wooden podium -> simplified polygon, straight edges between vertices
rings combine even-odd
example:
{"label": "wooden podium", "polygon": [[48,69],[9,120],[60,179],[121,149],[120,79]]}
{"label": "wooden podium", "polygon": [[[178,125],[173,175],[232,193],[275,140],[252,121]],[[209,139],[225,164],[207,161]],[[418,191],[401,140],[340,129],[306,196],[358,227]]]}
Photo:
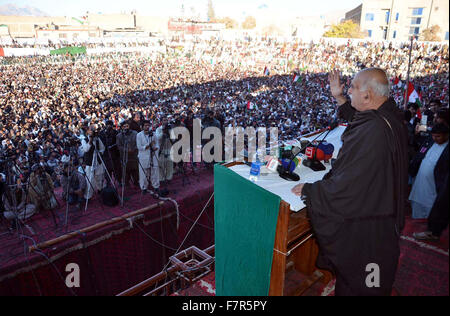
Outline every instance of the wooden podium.
{"label": "wooden podium", "polygon": [[318,254],[318,246],[314,237],[311,226],[306,214],[306,209],[296,212],[292,212],[288,203],[281,201],[277,223],[275,239],[269,292],[269,296],[298,296],[303,294],[313,285],[317,282],[328,284],[333,278],[332,274],[328,271],[318,269],[315,265]]}
{"label": "wooden podium", "polygon": [[[318,248],[307,213],[305,208],[297,212],[291,211],[290,204],[282,200],[280,204],[275,237],[271,275],[269,292],[269,296],[299,296],[305,293],[310,287],[319,282],[325,285],[332,281],[333,275],[328,271],[318,269],[315,264],[318,254]],[[224,166],[229,167],[243,163],[231,163]]]}

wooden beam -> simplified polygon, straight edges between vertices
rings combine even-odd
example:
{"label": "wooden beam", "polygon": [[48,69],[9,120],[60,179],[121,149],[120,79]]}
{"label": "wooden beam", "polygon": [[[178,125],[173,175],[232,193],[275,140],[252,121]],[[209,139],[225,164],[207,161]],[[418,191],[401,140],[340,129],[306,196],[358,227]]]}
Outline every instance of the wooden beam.
{"label": "wooden beam", "polygon": [[29,252],[33,252],[33,251],[45,249],[51,246],[56,244],[67,240],[77,236],[81,233],[87,233],[106,226],[109,225],[114,224],[121,221],[125,221],[129,218],[136,216],[153,209],[164,204],[164,202],[160,202],[149,206],[133,212],[125,214],[120,217],[116,217],[106,221],[81,229],[81,230],[69,233],[48,241],[35,245],[29,247]]}

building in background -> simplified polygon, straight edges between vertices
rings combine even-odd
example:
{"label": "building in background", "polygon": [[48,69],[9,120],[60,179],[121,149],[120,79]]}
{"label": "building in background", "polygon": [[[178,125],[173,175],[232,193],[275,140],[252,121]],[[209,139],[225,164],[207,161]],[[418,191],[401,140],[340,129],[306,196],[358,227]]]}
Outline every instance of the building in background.
{"label": "building in background", "polygon": [[376,40],[389,40],[408,41],[411,36],[419,36],[422,31],[435,25],[440,26],[440,34],[438,34],[442,41],[449,40],[449,0],[364,0],[361,5],[350,11],[345,14],[345,20],[352,20],[360,26],[362,32],[365,32],[366,38]]}
{"label": "building in background", "polygon": [[148,36],[154,34],[168,34],[168,18],[147,16],[139,15],[134,11],[128,14],[127,13],[119,14],[90,14],[88,11],[84,17],[48,17],[26,16],[0,16],[0,25],[4,25],[8,28],[11,38],[16,39],[36,38],[39,39],[81,39],[105,37],[135,37]]}
{"label": "building in background", "polygon": [[61,26],[52,24],[48,27],[35,27],[35,38],[40,40],[45,39],[53,41],[79,41],[86,40],[90,38],[99,38],[103,37],[103,31],[98,27],[83,25],[76,26],[66,25]]}
{"label": "building in background", "polygon": [[52,25],[70,25],[70,18],[64,17],[48,17],[26,16],[0,16],[0,24],[8,27],[11,37],[16,38],[34,38],[36,35],[36,27],[44,27]]}

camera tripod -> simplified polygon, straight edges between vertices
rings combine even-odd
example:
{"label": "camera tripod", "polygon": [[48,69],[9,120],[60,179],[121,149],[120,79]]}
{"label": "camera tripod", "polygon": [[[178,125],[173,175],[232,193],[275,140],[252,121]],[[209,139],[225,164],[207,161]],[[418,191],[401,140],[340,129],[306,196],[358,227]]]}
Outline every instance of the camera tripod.
{"label": "camera tripod", "polygon": [[[37,205],[34,205],[34,209],[30,209],[32,204],[28,204],[28,196],[30,188],[38,197],[40,195],[30,182],[31,178],[31,170],[26,183],[17,183],[17,180],[26,178],[19,166],[11,159],[6,160],[5,185],[5,190],[4,194],[9,201],[11,209],[8,211],[13,217],[13,227],[19,228],[19,225],[26,227],[33,236],[36,233],[24,222],[29,218],[35,214]],[[56,228],[58,226],[55,213],[52,208],[46,208],[51,214]],[[26,196],[21,197],[22,202],[17,201],[17,197],[16,195],[18,189]],[[52,195],[58,204],[59,205],[53,191],[52,190]],[[23,212],[19,215],[19,210],[23,208]],[[22,207],[19,206],[23,203]],[[44,181],[47,181],[46,177]]]}
{"label": "camera tripod", "polygon": [[[88,202],[91,197],[89,197],[91,188],[96,194],[94,187],[90,178],[92,175],[92,180],[95,181],[95,177],[96,169],[99,165],[102,167],[107,176],[108,181],[113,187],[116,194],[120,201],[120,196],[118,195],[117,190],[107,169],[103,159],[100,154],[98,148],[98,143],[99,139],[96,135],[93,139],[92,145],[94,146],[94,150],[91,165],[92,169],[89,176],[83,168],[83,171],[88,181],[88,186],[86,195],[87,195],[85,207],[84,212],[87,210]],[[103,190],[104,177],[103,177],[101,186]],[[103,203],[100,203],[102,206],[103,208]],[[122,194],[122,200],[123,196]],[[122,201],[123,206],[123,200]]]}

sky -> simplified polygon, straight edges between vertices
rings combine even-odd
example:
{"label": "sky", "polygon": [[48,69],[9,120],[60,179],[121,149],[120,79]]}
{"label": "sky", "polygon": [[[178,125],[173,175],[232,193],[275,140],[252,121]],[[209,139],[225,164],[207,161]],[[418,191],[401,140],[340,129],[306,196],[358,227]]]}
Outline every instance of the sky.
{"label": "sky", "polygon": [[[101,13],[105,14],[112,13],[129,12],[135,8],[139,14],[145,15],[158,16],[158,15],[169,16],[180,15],[183,3],[186,14],[192,13],[194,7],[196,14],[206,15],[207,0],[91,0],[0,0],[0,5],[11,3],[19,7],[30,6],[35,7],[45,12],[50,15],[67,16],[82,16],[88,11],[92,13]],[[306,16],[319,15],[336,10],[350,10],[361,4],[362,0],[212,0],[216,16],[220,17],[229,16],[235,19],[250,15],[256,15],[264,10],[282,15],[291,16]]]}

